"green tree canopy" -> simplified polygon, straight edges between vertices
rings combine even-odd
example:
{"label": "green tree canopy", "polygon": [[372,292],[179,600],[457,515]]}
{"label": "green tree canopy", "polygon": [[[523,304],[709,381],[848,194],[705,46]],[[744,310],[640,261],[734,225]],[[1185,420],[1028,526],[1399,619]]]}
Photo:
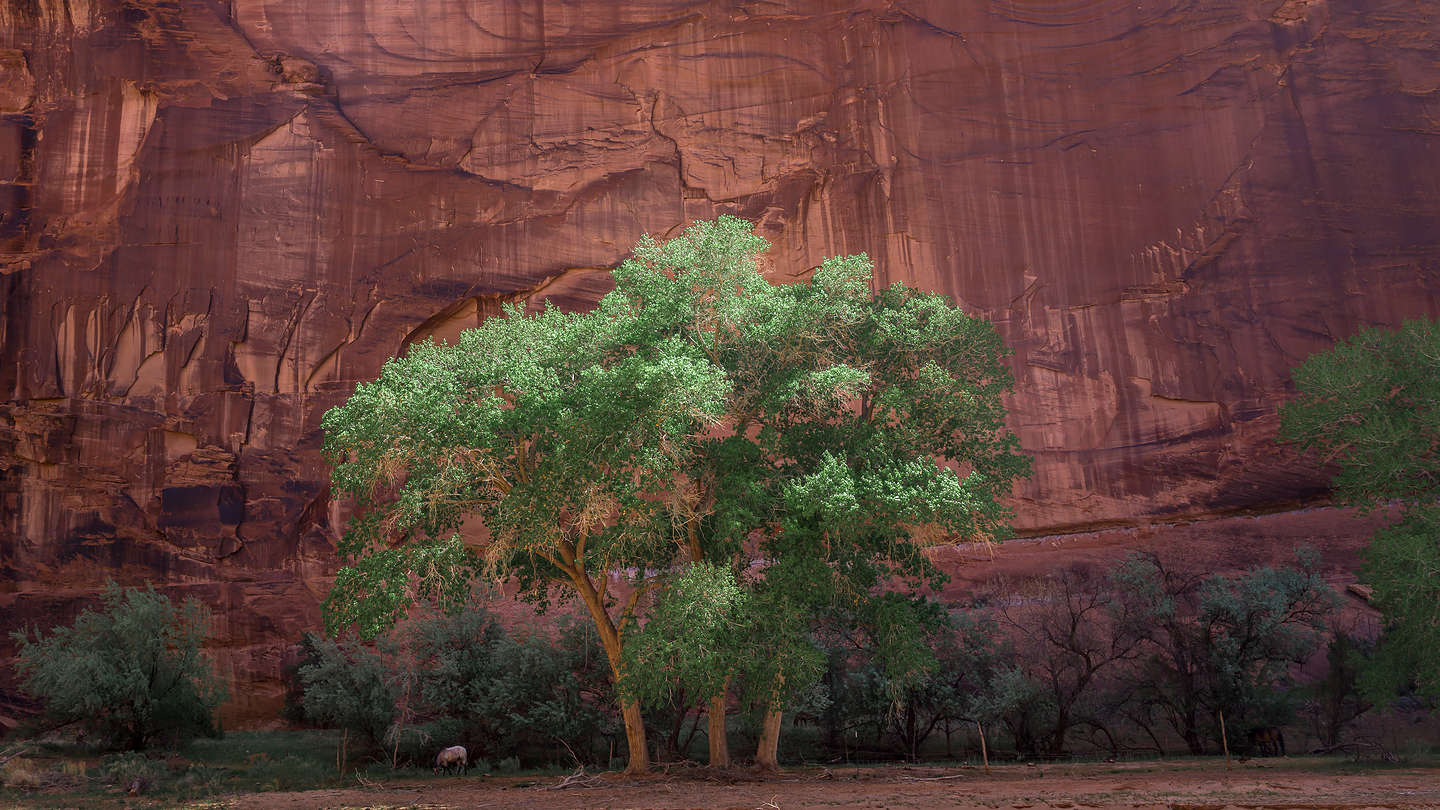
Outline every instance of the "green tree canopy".
{"label": "green tree canopy", "polygon": [[102,610],[84,610],[71,626],[52,629],[51,634],[16,632],[12,636],[19,645],[17,669],[27,691],[43,700],[48,714],[59,723],[77,723],[114,745],[139,750],[161,741],[173,742],[218,731],[212,713],[226,695],[201,647],[208,632],[209,612],[193,598],[178,606],[149,586],[144,590],[124,588],[110,581],[102,597]]}
{"label": "green tree canopy", "polygon": [[[1028,468],[1014,437],[1004,430],[1001,396],[1011,383],[1004,347],[991,324],[964,314],[945,298],[897,285],[872,293],[873,265],[862,255],[827,260],[804,284],[770,285],[747,262],[715,261],[716,256],[751,255],[764,247],[742,221],[699,223],[681,238],[662,244],[644,240],[617,276],[617,293],[674,318],[652,318],[657,338],[687,340],[724,371],[732,386],[723,429],[702,436],[676,492],[672,522],[686,529],[688,558],[732,565],[737,580],[752,593],[748,614],[757,629],[729,658],[747,664],[745,679],[752,694],[778,705],[821,671],[819,655],[806,635],[812,617],[835,609],[855,611],[882,586],[915,587],[941,580],[923,549],[938,539],[990,540],[1005,537],[1009,514],[999,500]],[[767,724],[756,760],[772,767],[779,719]],[[712,685],[691,683],[688,691],[706,694]]]}
{"label": "green tree canopy", "polygon": [[[401,616],[417,595],[460,601],[474,573],[518,581],[522,593],[542,604],[557,592],[579,595],[595,623],[618,682],[625,682],[623,646],[643,600],[673,578],[677,565],[711,562],[749,589],[750,626],[766,628],[775,698],[783,694],[785,664],[803,656],[804,616],[819,605],[861,599],[881,584],[937,578],[922,547],[942,538],[992,539],[1003,536],[1008,513],[997,500],[1027,468],[1004,424],[1000,395],[1011,384],[1003,346],[990,324],[963,314],[944,298],[895,285],[876,295],[871,290],[872,266],[864,255],[827,260],[808,282],[773,286],[762,277],[757,259],[766,247],[743,220],[726,217],[696,224],[666,243],[644,237],[614,275],[616,286],[589,314],[508,310],[448,345],[420,344],[324,418],[334,488],[358,505],[340,549],[356,561],[338,575],[326,612],[331,628],[353,623],[372,636]],[[633,770],[647,765],[638,703],[622,699]]]}
{"label": "green tree canopy", "polygon": [[1281,438],[1316,452],[1339,468],[1331,481],[1340,500],[1367,508],[1397,501],[1403,506],[1399,520],[1373,537],[1364,574],[1384,618],[1384,632],[1366,681],[1377,698],[1408,681],[1431,695],[1440,695],[1440,321],[1413,319],[1396,330],[1368,329],[1324,352],[1313,355],[1294,370],[1296,397],[1281,409]]}
{"label": "green tree canopy", "polygon": [[1347,503],[1370,506],[1398,499],[1424,506],[1433,505],[1440,492],[1440,321],[1413,320],[1396,330],[1366,329],[1327,352],[1314,354],[1293,371],[1297,396],[1281,408],[1281,438],[1317,452],[1339,467],[1332,480],[1336,493]]}

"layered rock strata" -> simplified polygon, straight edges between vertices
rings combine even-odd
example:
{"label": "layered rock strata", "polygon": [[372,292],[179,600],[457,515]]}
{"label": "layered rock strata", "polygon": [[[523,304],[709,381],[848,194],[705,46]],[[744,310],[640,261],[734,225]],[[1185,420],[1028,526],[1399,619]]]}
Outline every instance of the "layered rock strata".
{"label": "layered rock strata", "polygon": [[562,2],[503,0],[10,0],[0,7],[0,608],[5,628],[72,615],[105,578],[156,580],[215,605],[219,657],[240,684],[237,716],[261,717],[274,707],[284,646],[317,622],[339,519],[318,453],[320,416],[413,340],[451,337],[514,299],[581,307],[595,299],[635,238],[727,212],[750,217],[774,244],[775,280],[796,276],[832,254],[869,251],[881,277],[943,292],[995,321],[1015,349],[1012,424],[1035,459],[1035,476],[1014,497],[1021,530],[1038,536],[1275,510],[1323,496],[1325,472],[1274,448],[1275,412],[1294,364],[1360,327],[1440,312],[1440,12],[1429,0],[860,0]]}

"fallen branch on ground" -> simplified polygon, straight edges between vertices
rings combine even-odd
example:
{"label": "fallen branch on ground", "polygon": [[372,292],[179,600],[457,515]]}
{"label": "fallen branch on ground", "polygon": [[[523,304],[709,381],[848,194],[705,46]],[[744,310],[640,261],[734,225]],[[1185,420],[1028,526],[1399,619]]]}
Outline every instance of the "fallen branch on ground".
{"label": "fallen branch on ground", "polygon": [[603,781],[599,775],[588,775],[583,766],[574,773],[566,777],[560,782],[554,785],[542,788],[548,790],[555,790],[573,787],[590,787],[599,786]]}

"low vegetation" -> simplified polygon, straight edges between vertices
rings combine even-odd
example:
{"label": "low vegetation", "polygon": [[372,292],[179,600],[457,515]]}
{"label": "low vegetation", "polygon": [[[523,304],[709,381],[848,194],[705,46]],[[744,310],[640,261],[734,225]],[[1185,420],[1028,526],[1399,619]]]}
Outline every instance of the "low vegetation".
{"label": "low vegetation", "polygon": [[607,768],[620,724],[603,652],[585,625],[565,624],[552,636],[508,630],[483,608],[473,607],[455,616],[442,615],[409,621],[374,645],[333,641],[311,634],[301,645],[303,659],[295,670],[297,709],[293,716],[305,723],[344,730],[345,756],[385,760],[393,766],[428,764],[439,749],[461,743],[472,752],[472,765],[482,771],[514,760],[514,767],[565,762]]}
{"label": "low vegetation", "polygon": [[217,738],[199,738],[161,750],[108,752],[91,745],[52,742],[31,744],[25,752],[0,765],[0,805],[8,798],[23,799],[27,806],[45,806],[46,796],[54,796],[56,806],[75,806],[74,795],[87,796],[86,806],[103,802],[104,798],[146,797],[166,803],[176,800],[191,800],[228,793],[322,788],[356,784],[356,778],[430,778],[429,769],[391,769],[387,763],[362,763],[342,777],[336,766],[340,735],[328,730],[230,732]]}
{"label": "low vegetation", "polygon": [[159,743],[173,743],[217,732],[214,711],[225,696],[222,683],[201,648],[209,626],[209,611],[194,599],[175,606],[169,598],[148,587],[144,590],[123,588],[111,582],[103,593],[101,610],[84,610],[72,625],[54,628],[47,637],[38,630],[13,634],[18,646],[17,669],[25,689],[43,702],[49,725],[75,725],[102,745],[138,751]]}
{"label": "low vegetation", "polygon": [[[1273,753],[1286,727],[1296,751],[1339,744],[1367,707],[1356,687],[1363,651],[1349,635],[1331,632],[1340,598],[1319,577],[1313,554],[1303,548],[1291,566],[1259,568],[1229,576],[1178,574],[1159,555],[1132,554],[1108,572],[1076,567],[1025,586],[997,582],[991,597],[960,606],[891,594],[864,613],[828,616],[807,639],[816,663],[811,677],[795,683],[781,756],[790,761],[916,760],[978,755],[982,733],[990,757],[1031,759]],[[306,720],[348,730],[357,757],[421,766],[446,744],[462,743],[488,765],[513,757],[523,768],[572,764],[604,768],[625,738],[607,668],[585,625],[574,625],[555,635],[512,633],[474,606],[456,617],[436,616],[409,622],[370,648],[309,637],[297,676]],[[690,690],[709,670],[718,683],[726,669],[665,647],[637,645],[665,661],[672,653],[696,671],[650,665],[651,678],[624,687],[640,701],[649,726],[665,731],[654,742],[651,759],[673,761],[698,758],[708,747],[709,692]],[[714,638],[729,632],[715,616],[728,608],[698,603],[670,617],[662,609],[656,621],[684,623],[700,651],[727,646]],[[755,702],[728,716],[729,735],[747,746],[763,735],[764,703]],[[913,632],[895,633],[894,614]],[[357,686],[358,672],[375,687]],[[691,593],[682,581],[674,593]]]}
{"label": "low vegetation", "polygon": [[[959,606],[897,596],[862,615],[830,616],[808,638],[819,662],[816,678],[797,686],[779,756],[788,763],[980,762],[982,734],[989,761],[1135,759],[1229,752],[1236,757],[1275,754],[1262,730],[1279,729],[1290,736],[1290,754],[1339,749],[1374,761],[1424,750],[1403,748],[1409,731],[1368,741],[1354,730],[1368,707],[1356,687],[1365,649],[1347,634],[1331,632],[1337,598],[1317,575],[1311,556],[1302,549],[1293,565],[1228,575],[1182,576],[1161,556],[1133,554],[1108,571],[1076,567],[1031,584],[995,583],[990,596]],[[526,632],[474,606],[459,614],[416,616],[373,643],[308,636],[299,646],[290,719],[327,729],[232,733],[132,753],[89,743],[31,743],[0,766],[0,797],[86,796],[122,798],[136,793],[164,803],[239,792],[353,786],[374,780],[428,782],[435,751],[458,742],[470,749],[472,775],[557,774],[620,767],[625,737],[608,665],[587,623],[559,624]],[[651,754],[658,761],[685,762],[708,746],[704,694],[687,694],[677,679],[638,690],[647,723],[658,731]],[[763,734],[763,703],[728,715],[730,741],[744,749]],[[918,633],[899,639],[885,628],[902,598],[906,617],[921,616]]]}

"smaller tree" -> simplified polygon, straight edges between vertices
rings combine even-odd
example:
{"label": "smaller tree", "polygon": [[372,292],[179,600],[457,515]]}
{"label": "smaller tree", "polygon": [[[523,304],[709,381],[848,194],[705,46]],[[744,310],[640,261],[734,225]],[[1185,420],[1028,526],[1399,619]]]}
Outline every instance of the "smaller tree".
{"label": "smaller tree", "polygon": [[1007,666],[998,670],[974,707],[976,719],[992,725],[997,721],[1008,731],[1017,754],[1028,757],[1040,754],[1042,743],[1048,739],[1047,730],[1053,728],[1056,709],[1053,700],[1053,691],[1027,675],[1020,666]]}
{"label": "smaller tree", "polygon": [[297,671],[303,695],[302,704],[306,719],[320,726],[343,729],[354,733],[373,748],[380,748],[395,719],[397,694],[394,675],[380,656],[356,642],[338,642],[310,633],[304,641],[311,657]]}
{"label": "smaller tree", "polygon": [[579,624],[562,625],[555,639],[543,634],[521,635],[507,632],[494,615],[480,607],[452,615],[434,615],[413,619],[371,645],[352,640],[338,642],[310,633],[302,644],[306,656],[295,672],[303,719],[320,726],[344,729],[373,751],[382,749],[393,763],[428,760],[440,747],[465,744],[474,758],[514,758],[541,764],[572,756],[586,763],[608,763],[608,743],[617,731],[613,690],[604,656],[591,631]]}
{"label": "smaller tree", "polygon": [[[1011,630],[1025,676],[1045,693],[1050,727],[1044,734],[1048,755],[1063,754],[1071,728],[1085,725],[1109,735],[1099,699],[1102,683],[1139,656],[1143,638],[1130,623],[1115,620],[1116,600],[1109,584],[1078,568],[1067,569],[1045,581],[1037,599],[1030,603],[999,605],[998,614]],[[1023,736],[1017,733],[1017,746]]]}
{"label": "smaller tree", "polygon": [[1262,568],[1234,578],[1211,577],[1201,588],[1199,618],[1202,625],[1209,680],[1209,691],[1214,709],[1226,717],[1232,734],[1254,728],[1282,726],[1294,718],[1288,692],[1294,684],[1290,669],[1307,661],[1323,642],[1325,620],[1336,607],[1337,597],[1317,571],[1314,551],[1301,548],[1298,567]]}
{"label": "smaller tree", "polygon": [[1306,661],[1322,641],[1324,620],[1334,609],[1337,598],[1316,569],[1314,553],[1302,548],[1297,554],[1299,566],[1257,569],[1232,577],[1182,574],[1168,567],[1154,554],[1131,554],[1111,575],[1115,593],[1113,619],[1115,626],[1141,640],[1137,665],[1127,671],[1132,681],[1133,719],[1142,720],[1157,715],[1168,720],[1192,754],[1203,754],[1207,736],[1218,741],[1218,719],[1222,713],[1233,737],[1253,727],[1284,725],[1292,711],[1287,699],[1291,667]]}
{"label": "smaller tree", "polygon": [[723,731],[725,701],[733,683],[743,702],[763,705],[762,723],[770,730],[761,736],[777,744],[779,715],[771,707],[804,692],[822,672],[823,656],[809,637],[809,611],[775,583],[783,580],[784,561],[768,567],[765,580],[741,580],[728,568],[699,561],[671,574],[645,626],[627,638],[627,674],[621,690],[655,707],[679,701],[687,710],[697,704],[706,704],[710,713],[710,761],[713,766],[728,764],[729,756]]}
{"label": "smaller tree", "polygon": [[824,704],[816,716],[830,754],[848,757],[854,749],[871,755],[897,753],[918,761],[925,745],[937,735],[944,736],[946,757],[953,757],[953,735],[993,724],[1013,708],[997,687],[1013,653],[1004,646],[1001,632],[988,615],[978,611],[952,610],[934,599],[889,593],[862,605],[858,611],[838,612],[825,620],[817,636],[829,658],[818,689]]}
{"label": "smaller tree", "polygon": [[818,635],[828,659],[819,687],[825,702],[819,718],[832,751],[849,755],[850,742],[866,742],[877,752],[885,749],[888,738],[893,737],[897,750],[912,759],[918,758],[918,749],[943,721],[944,686],[939,681],[938,646],[952,629],[943,606],[931,600],[891,592],[852,605],[849,610],[835,610],[825,617]]}
{"label": "smaller tree", "polygon": [[104,591],[101,611],[84,610],[71,626],[55,628],[47,638],[37,630],[11,634],[19,645],[17,668],[25,690],[42,700],[50,717],[58,723],[76,723],[114,746],[138,750],[162,741],[173,742],[218,732],[214,711],[226,694],[201,646],[207,634],[210,613],[199,602],[189,598],[179,607],[148,585],[144,590],[123,588],[111,581]]}
{"label": "smaller tree", "polygon": [[724,766],[730,761],[723,728],[726,699],[731,680],[739,671],[751,603],[751,592],[742,589],[730,569],[700,561],[674,573],[643,629],[634,631],[625,651],[625,676],[620,689],[649,706],[668,708],[678,714],[671,729],[671,748],[677,747],[681,724],[691,708],[705,704],[711,713],[710,756],[711,765]]}
{"label": "smaller tree", "polygon": [[1360,692],[1360,672],[1373,652],[1374,642],[1348,629],[1336,627],[1332,631],[1332,636],[1327,647],[1326,670],[1322,677],[1307,687],[1306,713],[1312,718],[1314,732],[1321,746],[1334,750],[1341,745],[1344,732],[1349,725],[1372,707]]}
{"label": "smaller tree", "polygon": [[935,652],[940,666],[930,680],[938,694],[937,709],[946,743],[946,757],[953,757],[951,735],[963,725],[972,723],[982,727],[992,725],[1013,707],[1007,706],[1006,688],[1013,690],[1014,683],[1007,683],[1004,674],[1015,654],[1002,642],[1000,630],[991,618],[978,611],[967,611],[951,615],[951,622],[936,641]]}
{"label": "smaller tree", "polygon": [[1004,701],[997,688],[1010,651],[1001,646],[999,629],[988,616],[975,612],[950,612],[941,603],[927,599],[904,599],[890,594],[888,599],[877,600],[874,611],[857,623],[861,630],[855,637],[862,646],[860,660],[840,692],[855,704],[840,707],[843,712],[867,708],[874,716],[870,722],[878,729],[886,729],[905,756],[918,761],[922,747],[936,732],[944,736],[947,757],[953,756],[953,734],[974,725],[986,726],[1010,708],[995,709]]}
{"label": "smaller tree", "polygon": [[580,624],[565,625],[554,640],[543,635],[507,632],[490,612],[473,607],[456,616],[436,616],[413,622],[397,634],[401,646],[396,667],[412,672],[417,685],[413,707],[433,745],[463,744],[471,747],[472,754],[495,760],[512,757],[525,761],[550,762],[542,757],[575,757],[587,763],[607,761],[603,738],[614,733],[618,713],[608,671],[593,631]]}

